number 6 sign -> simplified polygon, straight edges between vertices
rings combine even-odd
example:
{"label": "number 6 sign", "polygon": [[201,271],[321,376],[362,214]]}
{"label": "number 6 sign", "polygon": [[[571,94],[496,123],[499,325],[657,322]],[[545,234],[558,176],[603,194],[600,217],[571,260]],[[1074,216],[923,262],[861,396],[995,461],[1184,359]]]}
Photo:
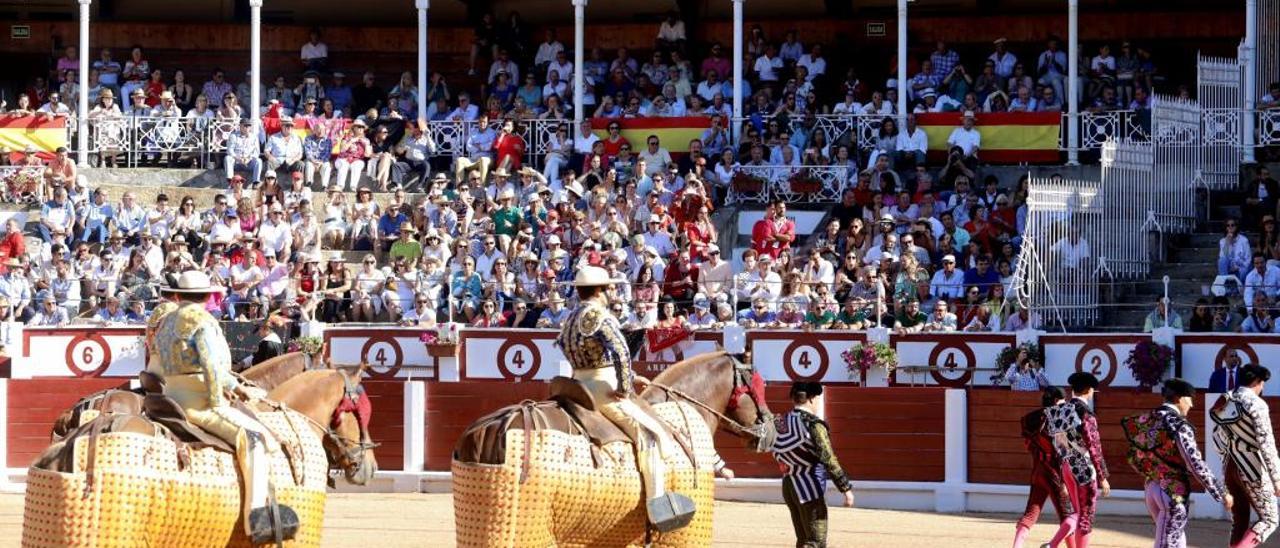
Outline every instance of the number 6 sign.
{"label": "number 6 sign", "polygon": [[109,346],[102,336],[95,334],[81,334],[72,339],[66,348],[65,357],[65,362],[69,370],[77,377],[97,377],[102,375],[110,366],[112,362],[112,354]]}

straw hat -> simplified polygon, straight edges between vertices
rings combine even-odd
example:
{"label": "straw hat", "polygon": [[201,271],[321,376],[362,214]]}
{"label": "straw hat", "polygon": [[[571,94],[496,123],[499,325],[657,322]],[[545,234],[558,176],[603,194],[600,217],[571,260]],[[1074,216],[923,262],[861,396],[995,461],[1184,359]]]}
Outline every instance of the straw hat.
{"label": "straw hat", "polygon": [[585,266],[580,268],[575,276],[573,284],[576,287],[588,287],[613,285],[616,281],[611,278],[606,270],[602,268],[593,266]]}
{"label": "straw hat", "polygon": [[166,286],[163,289],[164,292],[182,294],[207,294],[223,291],[222,287],[214,286],[206,273],[196,270],[189,270],[182,273],[176,280],[176,285]]}

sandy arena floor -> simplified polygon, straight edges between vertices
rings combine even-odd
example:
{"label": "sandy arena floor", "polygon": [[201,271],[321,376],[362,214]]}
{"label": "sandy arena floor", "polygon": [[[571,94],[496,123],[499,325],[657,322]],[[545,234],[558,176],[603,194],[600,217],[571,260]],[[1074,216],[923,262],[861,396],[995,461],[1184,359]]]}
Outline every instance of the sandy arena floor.
{"label": "sandy arena floor", "polygon": [[[454,527],[450,495],[441,494],[334,494],[329,497],[323,544],[331,547],[374,546],[381,548],[453,546]],[[1014,517],[1007,515],[942,515],[894,511],[832,508],[829,544],[834,547],[902,548],[909,547],[989,548],[1009,546],[1012,537]],[[782,505],[722,502],[716,507],[715,546],[790,547],[794,542],[786,509]],[[1151,546],[1149,521],[1136,517],[1104,516],[1091,544],[1095,548],[1136,548]],[[22,495],[0,495],[0,546],[18,546],[21,538]],[[1225,522],[1194,521],[1188,545],[1192,547],[1225,546],[1228,526]],[[1036,548],[1053,533],[1053,525],[1043,521],[1033,531],[1028,547]]]}

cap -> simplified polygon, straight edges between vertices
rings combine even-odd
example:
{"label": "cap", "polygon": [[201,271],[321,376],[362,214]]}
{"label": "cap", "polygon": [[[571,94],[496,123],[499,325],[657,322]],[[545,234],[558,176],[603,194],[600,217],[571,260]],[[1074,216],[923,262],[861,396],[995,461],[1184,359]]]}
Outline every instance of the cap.
{"label": "cap", "polygon": [[706,253],[710,255],[711,254],[719,254],[721,250],[717,244],[712,243],[706,246]]}
{"label": "cap", "polygon": [[271,169],[269,169],[265,172],[264,177],[264,179],[275,178],[277,178],[277,174],[275,170]]}
{"label": "cap", "polygon": [[547,245],[556,245],[561,244],[561,239],[557,235],[553,234],[547,238]]}
{"label": "cap", "polygon": [[1003,37],[1002,37],[995,39],[992,44],[1003,44],[1007,42],[1007,38]]}
{"label": "cap", "polygon": [[971,110],[967,110],[963,112],[963,117],[966,118],[974,118],[975,116],[975,112]]}
{"label": "cap", "polygon": [[282,125],[293,125],[294,123],[292,117],[288,116],[282,116],[279,120]]}
{"label": "cap", "polygon": [[942,262],[945,263],[955,263],[956,261],[954,255],[950,254],[946,255],[942,257]]}
{"label": "cap", "polygon": [[335,78],[345,78],[345,74],[344,73],[339,71],[335,71],[333,74],[334,79]]}
{"label": "cap", "polygon": [[883,223],[887,222],[889,223],[893,223],[894,219],[892,215],[887,213],[881,215],[880,222]]}

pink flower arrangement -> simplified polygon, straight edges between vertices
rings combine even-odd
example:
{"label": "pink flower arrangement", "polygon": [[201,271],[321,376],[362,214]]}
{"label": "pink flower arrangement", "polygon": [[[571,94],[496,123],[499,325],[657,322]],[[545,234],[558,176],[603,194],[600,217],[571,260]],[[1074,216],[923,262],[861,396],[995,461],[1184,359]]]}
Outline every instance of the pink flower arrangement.
{"label": "pink flower arrangement", "polygon": [[424,331],[419,338],[420,342],[427,345],[432,345],[437,344],[437,340],[438,338],[436,332],[432,331]]}
{"label": "pink flower arrangement", "polygon": [[1143,340],[1136,345],[1125,361],[1125,365],[1129,368],[1134,378],[1142,388],[1149,389],[1160,383],[1169,367],[1173,364],[1174,355],[1173,349],[1166,345],[1149,340]]}
{"label": "pink flower arrangement", "polygon": [[851,378],[859,378],[873,367],[884,369],[887,374],[896,369],[898,362],[896,352],[889,344],[879,343],[867,343],[855,345],[841,353],[841,357],[845,364]]}

